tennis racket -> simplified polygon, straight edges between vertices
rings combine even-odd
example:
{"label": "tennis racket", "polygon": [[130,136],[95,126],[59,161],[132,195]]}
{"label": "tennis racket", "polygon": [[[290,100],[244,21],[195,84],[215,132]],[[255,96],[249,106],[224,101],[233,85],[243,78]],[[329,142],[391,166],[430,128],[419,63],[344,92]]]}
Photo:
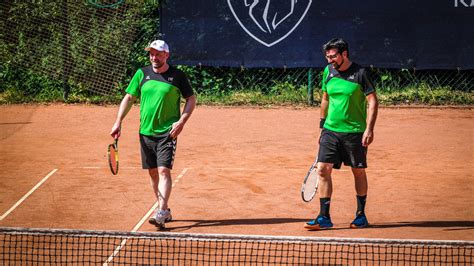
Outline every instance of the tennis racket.
{"label": "tennis racket", "polygon": [[108,145],[108,158],[110,169],[113,175],[117,175],[119,167],[118,147],[118,139],[116,139],[115,138],[114,143]]}
{"label": "tennis racket", "polygon": [[317,159],[311,166],[309,170],[304,179],[304,181],[301,188],[301,195],[304,202],[310,202],[313,198],[316,193],[318,188],[319,180],[317,172]]}

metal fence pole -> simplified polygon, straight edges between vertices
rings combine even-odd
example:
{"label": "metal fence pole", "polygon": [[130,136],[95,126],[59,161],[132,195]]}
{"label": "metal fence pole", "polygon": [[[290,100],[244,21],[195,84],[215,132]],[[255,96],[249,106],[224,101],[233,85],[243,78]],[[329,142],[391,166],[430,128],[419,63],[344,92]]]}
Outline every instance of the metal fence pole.
{"label": "metal fence pole", "polygon": [[313,85],[313,72],[312,68],[309,68],[308,71],[308,86],[307,91],[308,101],[308,105],[312,105],[314,104]]}

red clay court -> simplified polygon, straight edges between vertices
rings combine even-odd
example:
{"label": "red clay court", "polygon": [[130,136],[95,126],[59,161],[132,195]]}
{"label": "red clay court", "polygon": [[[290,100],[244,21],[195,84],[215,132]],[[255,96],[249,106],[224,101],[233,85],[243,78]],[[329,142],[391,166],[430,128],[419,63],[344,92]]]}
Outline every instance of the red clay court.
{"label": "red clay court", "polygon": [[[454,240],[474,240],[473,113],[470,108],[381,108],[375,131],[375,140],[369,149],[369,189],[367,213],[371,227],[359,230],[348,229],[356,207],[354,187],[350,169],[345,167],[333,174],[334,189],[331,211],[335,229],[323,231],[305,231],[303,224],[315,216],[320,204],[317,199],[305,204],[300,197],[301,182],[317,151],[319,108],[255,108],[198,106],[179,139],[173,175],[174,186],[170,202],[174,221],[167,224],[167,232],[288,236]],[[115,118],[118,106],[54,105],[0,105],[0,203],[1,227],[53,228],[132,231],[155,203],[146,171],[141,169],[138,135],[139,107],[134,106],[124,122],[119,146],[120,170],[118,176],[112,176],[108,168],[106,148],[113,141],[108,134]],[[145,222],[135,230],[149,232],[156,231],[155,227]]]}

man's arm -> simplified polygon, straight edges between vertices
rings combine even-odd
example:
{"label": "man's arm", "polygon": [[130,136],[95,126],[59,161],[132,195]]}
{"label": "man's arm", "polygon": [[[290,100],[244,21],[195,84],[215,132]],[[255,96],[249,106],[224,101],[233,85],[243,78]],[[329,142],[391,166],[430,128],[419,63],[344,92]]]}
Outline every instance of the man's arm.
{"label": "man's arm", "polygon": [[367,127],[363,135],[362,144],[362,145],[366,147],[371,144],[374,138],[374,129],[377,117],[378,111],[378,102],[377,97],[375,92],[368,95],[367,94],[368,108],[367,123]]}
{"label": "man's arm", "polygon": [[121,133],[121,125],[123,120],[130,110],[136,98],[136,97],[133,96],[129,94],[126,94],[123,99],[120,105],[116,120],[111,130],[110,135],[114,138],[119,138]]}
{"label": "man's arm", "polygon": [[[320,130],[320,134],[327,116],[327,115],[329,103],[329,97],[327,93],[328,92],[323,92],[321,100],[320,109],[320,120],[319,124]],[[318,139],[318,142],[319,144],[321,135]]]}
{"label": "man's arm", "polygon": [[329,102],[329,97],[327,93],[328,92],[323,92],[323,93],[320,106],[320,119],[326,119],[328,110]]}
{"label": "man's arm", "polygon": [[196,97],[197,96],[193,95],[185,99],[186,101],[183,111],[183,112],[179,120],[173,124],[172,128],[170,132],[170,137],[172,138],[176,138],[181,132],[184,127],[184,126],[194,110],[196,105]]}

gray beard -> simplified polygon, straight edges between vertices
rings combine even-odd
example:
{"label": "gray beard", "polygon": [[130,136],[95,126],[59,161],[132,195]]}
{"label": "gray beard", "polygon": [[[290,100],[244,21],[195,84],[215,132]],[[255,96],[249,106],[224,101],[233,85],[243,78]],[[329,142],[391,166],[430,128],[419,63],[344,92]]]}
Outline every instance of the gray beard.
{"label": "gray beard", "polygon": [[161,68],[164,64],[165,63],[155,63],[151,65],[153,66],[153,68],[157,69]]}

